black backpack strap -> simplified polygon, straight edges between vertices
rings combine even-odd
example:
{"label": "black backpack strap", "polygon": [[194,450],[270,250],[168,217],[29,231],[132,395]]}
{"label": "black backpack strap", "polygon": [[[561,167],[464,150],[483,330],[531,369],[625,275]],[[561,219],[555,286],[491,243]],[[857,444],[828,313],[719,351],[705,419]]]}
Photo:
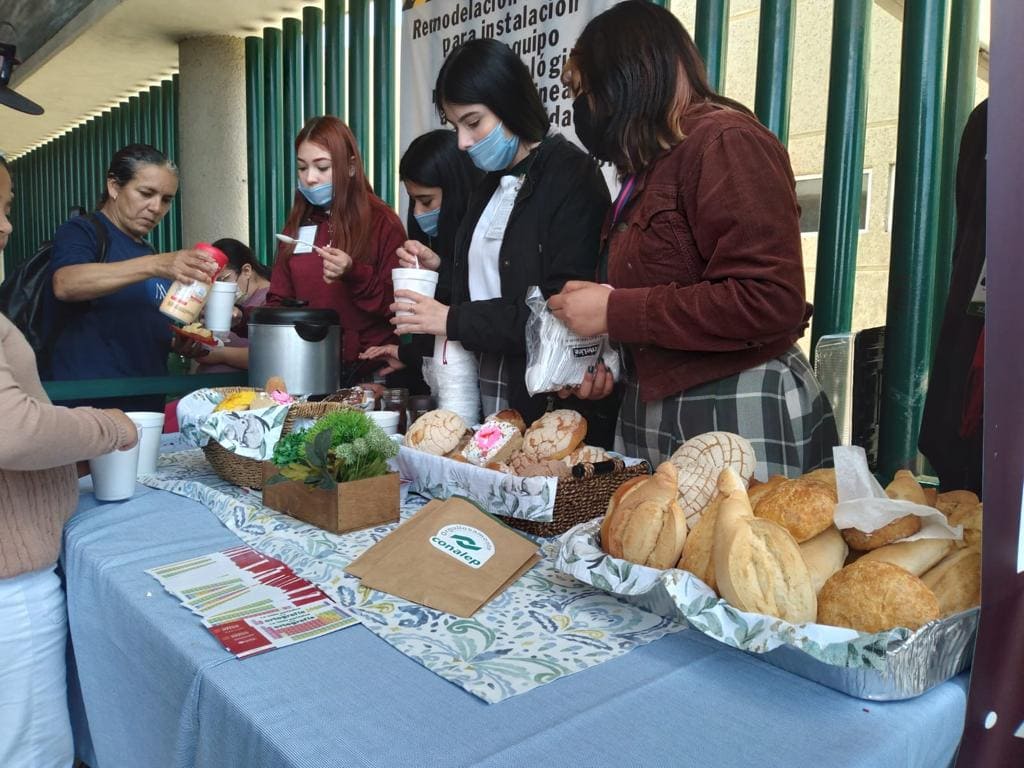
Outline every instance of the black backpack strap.
{"label": "black backpack strap", "polygon": [[87,217],[94,229],[97,238],[98,248],[98,255],[94,263],[102,263],[106,262],[109,239],[106,226],[99,219],[94,213],[89,213]]}

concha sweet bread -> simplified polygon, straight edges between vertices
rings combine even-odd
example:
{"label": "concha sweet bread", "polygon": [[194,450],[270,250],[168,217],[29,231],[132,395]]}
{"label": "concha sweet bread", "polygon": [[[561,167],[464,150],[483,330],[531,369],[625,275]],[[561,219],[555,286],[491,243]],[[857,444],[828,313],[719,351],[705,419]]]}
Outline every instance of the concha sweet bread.
{"label": "concha sweet bread", "polygon": [[514,409],[504,409],[487,417],[485,422],[494,421],[502,421],[513,425],[518,429],[521,434],[526,432],[526,427],[525,421],[520,413]]}
{"label": "concha sweet bread", "polygon": [[512,454],[507,461],[507,465],[513,474],[524,477],[540,476],[553,477],[562,477],[570,475],[570,469],[562,460],[536,460],[531,458],[520,449]]}
{"label": "concha sweet bread", "polygon": [[922,580],[900,567],[886,562],[866,560],[862,558],[834,574],[823,586],[818,597],[818,623],[850,628],[867,633],[875,633],[897,627],[904,627],[915,630],[940,616],[939,603],[935,595]]}
{"label": "concha sweet bread", "polygon": [[467,430],[466,424],[457,413],[440,409],[428,412],[415,421],[408,430],[404,442],[409,447],[442,457],[456,448]]}
{"label": "concha sweet bread", "polygon": [[698,435],[688,440],[673,453],[669,460],[676,466],[678,474],[679,503],[685,514],[689,528],[693,528],[702,513],[716,493],[718,477],[722,469],[731,466],[745,483],[753,476],[756,463],[756,455],[749,441],[733,433],[717,431]]}
{"label": "concha sweet bread", "polygon": [[587,431],[587,421],[582,415],[575,411],[564,409],[547,412],[527,430],[524,436],[523,453],[535,461],[546,459],[559,460],[568,455],[582,443]]}
{"label": "concha sweet bread", "polygon": [[610,458],[608,454],[603,448],[594,446],[582,445],[576,449],[562,460],[567,466],[572,467],[578,464],[585,463],[596,463],[606,461]]}
{"label": "concha sweet bread", "polygon": [[660,569],[671,568],[677,563],[686,538],[685,520],[676,500],[677,487],[674,467],[667,462],[659,466],[654,475],[635,478],[621,485],[612,496],[601,530],[602,547],[610,555],[643,565]]}
{"label": "concha sweet bread", "polygon": [[469,463],[479,466],[485,466],[491,463],[503,463],[516,451],[521,447],[523,440],[522,434],[514,424],[505,421],[495,420],[484,424],[470,438],[462,451],[462,455]]}
{"label": "concha sweet bread", "polygon": [[833,488],[826,484],[812,479],[799,478],[779,483],[762,497],[754,508],[755,516],[771,520],[783,526],[791,533],[798,543],[808,541],[832,526],[835,507],[838,502],[837,495]]}

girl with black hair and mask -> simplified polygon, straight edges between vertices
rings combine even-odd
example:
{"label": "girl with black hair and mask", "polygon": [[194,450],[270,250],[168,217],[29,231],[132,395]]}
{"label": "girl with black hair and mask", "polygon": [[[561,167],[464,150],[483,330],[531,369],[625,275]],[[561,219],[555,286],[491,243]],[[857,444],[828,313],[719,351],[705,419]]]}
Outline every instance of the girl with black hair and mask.
{"label": "girl with black hair and mask", "polygon": [[[218,267],[213,258],[195,249],[156,254],[146,238],[167,213],[179,187],[177,167],[161,152],[150,145],[132,144],[116,152],[105,175],[105,188],[93,216],[72,218],[56,231],[50,269],[52,277],[45,315],[56,333],[48,375],[57,380],[69,380],[159,376],[167,374],[167,360],[172,334],[167,319],[158,309],[173,280],[210,282]],[[163,396],[92,399],[81,404],[137,410],[163,410]],[[97,263],[101,249],[101,234],[107,242],[104,262]]]}
{"label": "girl with black hair and mask", "polygon": [[[440,275],[436,298],[446,302],[456,233],[467,208],[471,194],[484,175],[473,163],[467,154],[459,149],[456,132],[445,129],[437,129],[419,136],[412,141],[400,160],[399,174],[409,197],[407,228],[410,238],[397,252],[401,262],[415,264],[420,255],[436,254],[440,261],[439,269]],[[406,366],[419,371],[422,357],[433,355],[433,336],[419,335],[407,339],[406,343],[371,347],[360,354],[363,359],[386,359],[389,365],[380,372],[387,375]],[[420,380],[409,386],[415,393],[427,393],[426,385]]]}
{"label": "girl with black hair and mask", "polygon": [[[617,166],[622,189],[603,226],[601,282],[570,282],[548,305],[569,328],[583,335],[606,333],[623,348],[627,365],[619,428],[621,451],[659,464],[690,436],[713,430],[728,430],[750,439],[757,455],[756,478],[777,474],[795,476],[831,462],[831,448],[838,441],[832,412],[806,358],[795,344],[806,328],[811,309],[806,302],[795,184],[786,148],[743,105],[715,93],[708,84],[700,54],[686,30],[670,12],[652,3],[628,0],[595,17],[586,26],[567,61],[563,80],[575,93],[574,116],[578,135],[594,156]],[[609,375],[601,367],[580,385],[580,396],[601,398],[613,390]]]}
{"label": "girl with black hair and mask", "polygon": [[[549,403],[547,395],[530,396],[525,386],[525,328],[529,312],[524,300],[530,286],[539,286],[547,296],[558,292],[568,280],[594,279],[597,265],[600,225],[609,201],[607,187],[593,159],[563,137],[549,132],[550,121],[526,66],[506,44],[490,39],[477,39],[459,46],[448,56],[438,75],[434,95],[436,108],[443,119],[455,127],[459,149],[466,151],[474,164],[487,174],[472,196],[455,238],[451,270],[444,289],[448,300],[429,299],[410,291],[396,291],[396,297],[411,300],[412,304],[394,304],[391,310],[410,310],[411,315],[392,319],[400,332],[428,334],[457,341],[479,357],[480,392],[484,415],[510,406],[520,412],[528,423],[542,415]],[[419,266],[437,270],[442,260],[430,249],[422,248],[417,255]],[[593,428],[587,442],[607,442],[600,418],[587,413]],[[399,254],[403,266],[416,266],[410,255]]]}

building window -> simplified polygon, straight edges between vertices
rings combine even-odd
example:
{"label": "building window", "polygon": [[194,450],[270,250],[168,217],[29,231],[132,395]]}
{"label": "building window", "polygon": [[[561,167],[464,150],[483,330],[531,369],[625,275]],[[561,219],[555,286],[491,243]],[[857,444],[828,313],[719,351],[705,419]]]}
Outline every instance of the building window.
{"label": "building window", "polygon": [[[802,234],[817,234],[819,229],[822,187],[822,175],[801,176],[796,178],[796,193],[801,212],[800,217],[800,229]],[[871,171],[863,171],[860,201],[859,231],[862,233],[867,231],[868,212],[871,182]]]}

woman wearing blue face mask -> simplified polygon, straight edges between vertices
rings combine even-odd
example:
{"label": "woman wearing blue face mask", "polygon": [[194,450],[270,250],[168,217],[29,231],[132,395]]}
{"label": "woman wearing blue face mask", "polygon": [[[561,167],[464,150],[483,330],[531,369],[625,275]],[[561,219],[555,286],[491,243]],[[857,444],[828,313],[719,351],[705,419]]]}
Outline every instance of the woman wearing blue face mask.
{"label": "woman wearing blue face mask", "polygon": [[[485,414],[509,407],[517,409],[528,423],[547,410],[547,396],[530,397],[525,386],[525,326],[529,313],[524,300],[529,287],[537,285],[548,295],[558,292],[567,280],[595,278],[600,228],[610,197],[595,161],[560,135],[549,133],[549,118],[526,66],[506,44],[483,38],[457,47],[443,64],[435,87],[435,103],[441,116],[455,127],[459,146],[486,175],[474,192],[455,239],[450,277],[439,280],[438,295],[442,295],[441,281],[447,283],[448,301],[429,300],[412,292],[399,291],[397,295],[414,301],[411,315],[392,320],[402,332],[448,336],[479,356],[481,400]],[[609,442],[612,428],[588,413],[593,428],[587,442]],[[417,256],[421,267],[436,269],[442,262],[435,252],[422,248]],[[412,266],[410,255],[399,253],[404,266]]]}
{"label": "woman wearing blue face mask", "polygon": [[[440,278],[436,297],[443,302],[448,300],[449,290],[448,282],[456,232],[465,212],[472,192],[484,175],[472,162],[466,152],[459,149],[456,133],[448,129],[438,129],[421,135],[412,141],[400,160],[399,174],[409,196],[407,227],[410,239],[398,251],[398,258],[414,264],[421,251],[436,254],[440,260]],[[388,373],[406,366],[418,371],[422,357],[432,355],[434,343],[432,335],[403,338],[404,344],[370,347],[360,357],[387,359],[389,365],[381,372]],[[425,383],[419,391],[426,392]]]}
{"label": "woman wearing blue face mask", "polygon": [[295,140],[298,176],[296,193],[283,232],[310,245],[280,245],[274,262],[267,305],[281,304],[284,299],[305,300],[311,308],[332,309],[338,313],[342,329],[342,386],[370,378],[379,361],[359,361],[360,350],[397,341],[388,319],[393,298],[391,270],[399,265],[396,252],[406,238],[398,216],[372,192],[366,179],[355,139],[347,125],[333,116],[309,119]]}

